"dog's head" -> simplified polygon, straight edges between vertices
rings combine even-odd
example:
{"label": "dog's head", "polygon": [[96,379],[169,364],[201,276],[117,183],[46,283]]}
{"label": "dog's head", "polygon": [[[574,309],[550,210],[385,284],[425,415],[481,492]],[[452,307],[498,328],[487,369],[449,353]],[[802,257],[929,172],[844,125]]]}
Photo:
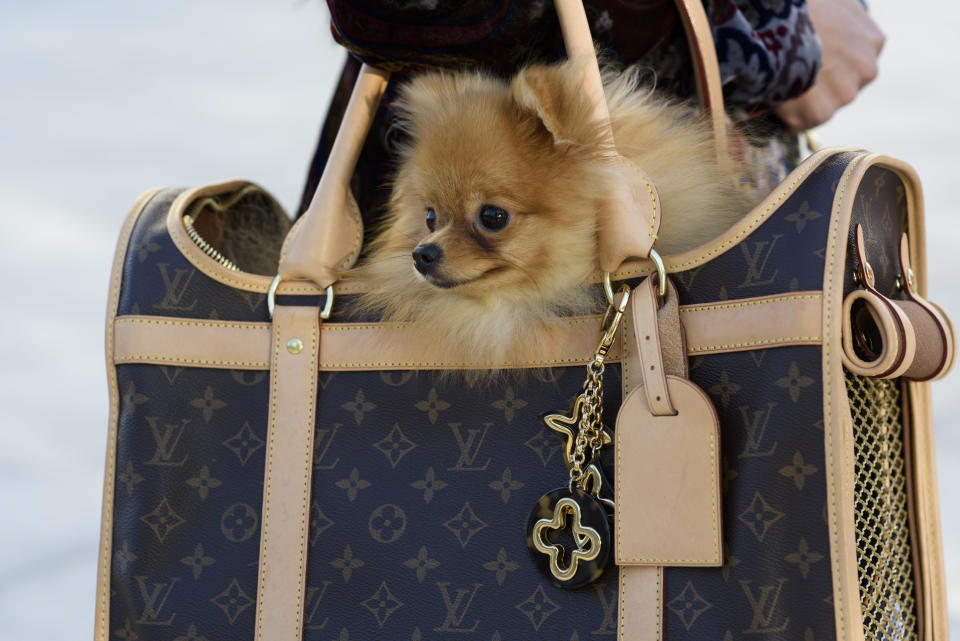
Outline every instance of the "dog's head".
{"label": "dog's head", "polygon": [[479,298],[531,295],[552,298],[561,290],[575,286],[595,270],[596,200],[604,190],[595,168],[600,137],[582,93],[580,68],[569,62],[560,66],[529,66],[509,82],[472,74],[431,74],[418,77],[405,87],[400,104],[403,118],[401,124],[408,137],[394,185],[387,235],[391,252],[406,256],[408,273],[434,289]]}

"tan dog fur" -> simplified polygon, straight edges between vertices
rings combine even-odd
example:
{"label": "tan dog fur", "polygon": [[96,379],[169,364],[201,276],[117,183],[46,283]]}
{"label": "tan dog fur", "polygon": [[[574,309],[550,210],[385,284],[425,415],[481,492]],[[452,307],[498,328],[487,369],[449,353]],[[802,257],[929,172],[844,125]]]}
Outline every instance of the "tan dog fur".
{"label": "tan dog fur", "polygon": [[[497,364],[521,341],[528,343],[551,317],[598,312],[603,306],[584,284],[598,270],[597,219],[610,185],[631,168],[600,157],[604,138],[589,116],[590,106],[581,92],[582,70],[570,61],[555,66],[536,65],[525,68],[509,82],[472,73],[432,73],[414,78],[403,90],[401,124],[410,139],[401,156],[386,219],[357,275],[374,287],[360,299],[361,308],[383,314],[384,320],[414,322],[423,327],[423,337],[451,352]],[[747,212],[751,204],[736,184],[735,168],[717,162],[709,125],[694,107],[672,102],[638,86],[633,74],[606,72],[604,83],[617,150],[650,174],[659,191],[664,214],[655,248],[664,255],[691,249],[722,233]],[[419,244],[438,244],[444,251],[431,283],[415,270],[411,253]],[[509,212],[509,223],[499,231],[487,231],[477,222],[481,205],[494,205]],[[425,222],[428,207],[436,212],[435,232]]]}

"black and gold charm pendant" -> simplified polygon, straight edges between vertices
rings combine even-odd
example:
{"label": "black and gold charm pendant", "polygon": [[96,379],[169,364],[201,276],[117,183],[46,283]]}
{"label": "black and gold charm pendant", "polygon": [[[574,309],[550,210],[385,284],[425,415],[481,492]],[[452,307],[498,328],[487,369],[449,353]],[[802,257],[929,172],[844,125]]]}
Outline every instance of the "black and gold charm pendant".
{"label": "black and gold charm pendant", "polygon": [[604,360],[613,342],[629,298],[629,288],[623,287],[618,305],[614,303],[612,291],[609,295],[610,305],[601,328],[601,337],[593,359],[587,366],[587,378],[580,393],[574,398],[569,413],[555,412],[540,417],[545,425],[564,438],[564,459],[570,479],[567,487],[556,489],[544,495],[531,512],[527,522],[527,543],[535,564],[556,587],[575,589],[597,580],[602,574],[611,556],[612,543],[610,521],[614,515],[613,493],[600,465],[598,453],[613,441],[612,436],[602,423]]}
{"label": "black and gold charm pendant", "polygon": [[596,580],[601,576],[610,558],[611,536],[608,518],[605,509],[593,496],[579,489],[558,488],[542,497],[529,516],[527,526],[527,542],[536,565],[556,587],[571,589],[579,588]]}

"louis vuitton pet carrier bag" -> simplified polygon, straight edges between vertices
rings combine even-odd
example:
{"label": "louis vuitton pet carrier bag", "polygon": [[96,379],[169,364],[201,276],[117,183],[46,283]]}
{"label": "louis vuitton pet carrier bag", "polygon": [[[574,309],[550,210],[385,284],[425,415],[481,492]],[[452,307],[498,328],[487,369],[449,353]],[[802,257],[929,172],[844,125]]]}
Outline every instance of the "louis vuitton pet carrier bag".
{"label": "louis vuitton pet carrier bag", "polygon": [[[313,205],[288,235],[277,279],[239,270],[200,238],[191,223],[215,210],[225,217],[256,211],[267,227],[286,216],[272,198],[254,184],[237,181],[195,188],[150,190],[138,199],[123,225],[112,275],[106,334],[110,413],[96,618],[96,639],[381,641],[682,640],[773,638],[816,640],[947,639],[947,630],[928,380],[941,376],[953,365],[953,330],[943,310],[925,300],[923,204],[917,175],[899,160],[854,149],[824,150],[810,156],[734,228],[695,251],[651,261],[657,205],[654,185],[626,185],[600,239],[602,265],[617,286],[608,317],[568,318],[552,327],[545,348],[514,354],[505,363],[459,362],[415,342],[406,325],[352,320],[349,305],[366,284],[339,278],[359,254],[362,232],[349,180],[387,74],[363,69]],[[678,1],[692,38],[702,102],[712,110],[720,153],[726,153],[718,71],[703,7]],[[581,3],[557,0],[569,55],[594,55]],[[528,371],[475,387],[441,371],[493,367]],[[604,117],[598,75],[584,82]],[[600,454],[576,457],[584,442]]]}

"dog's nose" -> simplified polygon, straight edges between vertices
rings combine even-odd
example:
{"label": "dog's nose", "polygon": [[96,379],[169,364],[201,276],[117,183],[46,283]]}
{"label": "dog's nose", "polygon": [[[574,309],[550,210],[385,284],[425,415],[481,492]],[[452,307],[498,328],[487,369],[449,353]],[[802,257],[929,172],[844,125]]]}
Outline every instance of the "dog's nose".
{"label": "dog's nose", "polygon": [[438,245],[434,244],[427,244],[415,248],[412,253],[416,268],[420,273],[425,275],[431,272],[442,258],[443,254],[442,248]]}

